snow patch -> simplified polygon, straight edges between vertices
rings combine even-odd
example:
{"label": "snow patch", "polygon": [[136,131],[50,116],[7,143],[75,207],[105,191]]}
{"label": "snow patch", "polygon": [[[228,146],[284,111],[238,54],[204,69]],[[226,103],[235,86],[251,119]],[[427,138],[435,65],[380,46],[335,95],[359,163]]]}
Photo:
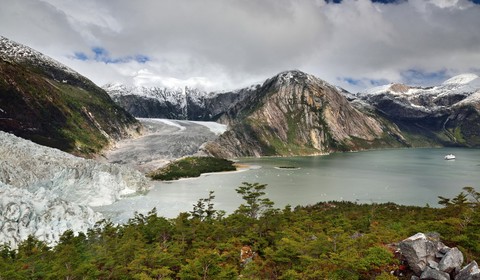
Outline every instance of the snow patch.
{"label": "snow patch", "polygon": [[224,133],[227,130],[228,126],[224,124],[216,123],[218,122],[199,121],[189,121],[206,127],[211,130],[210,131],[216,135],[220,135]]}
{"label": "snow patch", "polygon": [[[148,120],[156,122],[160,122],[165,124],[171,126],[179,128],[180,131],[182,131],[186,130],[186,127],[183,126],[173,120],[167,119],[149,118]],[[145,118],[144,120],[146,120]]]}

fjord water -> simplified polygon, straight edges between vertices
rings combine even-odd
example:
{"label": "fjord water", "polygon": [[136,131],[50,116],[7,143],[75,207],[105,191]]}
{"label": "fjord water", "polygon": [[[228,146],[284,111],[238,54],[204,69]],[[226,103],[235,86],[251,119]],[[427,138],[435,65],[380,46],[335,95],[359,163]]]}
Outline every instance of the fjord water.
{"label": "fjord water", "polygon": [[[288,204],[293,206],[313,204],[321,201],[342,200],[364,203],[373,203],[394,202],[399,204],[438,207],[438,196],[452,197],[456,195],[466,186],[478,187],[480,180],[480,149],[446,148],[426,148],[422,149],[408,149],[380,150],[360,152],[338,153],[323,156],[278,158],[274,157],[240,159],[239,163],[249,165],[249,170],[231,173],[209,174],[193,179],[184,179],[172,182],[157,182],[147,195],[128,198],[111,205],[97,208],[115,221],[124,221],[133,216],[134,210],[144,214],[155,207],[160,215],[167,217],[175,217],[181,212],[191,211],[199,198],[207,198],[209,191],[215,191],[215,209],[232,213],[243,201],[234,190],[243,182],[267,184],[267,197],[274,201],[276,207],[282,208]],[[444,156],[450,153],[456,154],[456,160],[444,160]],[[281,165],[298,168],[278,169]]]}

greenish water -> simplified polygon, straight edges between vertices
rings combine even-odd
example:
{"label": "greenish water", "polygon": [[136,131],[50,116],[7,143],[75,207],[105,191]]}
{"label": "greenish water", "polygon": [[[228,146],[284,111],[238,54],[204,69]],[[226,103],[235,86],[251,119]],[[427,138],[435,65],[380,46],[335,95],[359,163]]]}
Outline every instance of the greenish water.
{"label": "greenish water", "polygon": [[[200,198],[206,198],[210,190],[215,192],[215,208],[231,212],[243,202],[234,190],[243,182],[268,184],[267,195],[275,203],[276,207],[282,208],[289,203],[291,206],[313,204],[320,201],[339,200],[356,201],[360,203],[371,203],[394,202],[399,204],[424,206],[428,204],[437,208],[438,195],[451,197],[459,193],[464,186],[471,186],[479,189],[480,175],[480,149],[449,148],[429,149],[411,149],[383,150],[349,153],[342,153],[312,157],[268,158],[242,159],[238,162],[250,165],[252,169],[241,172],[218,174],[210,174],[194,179],[186,179],[167,183],[163,182],[155,183],[154,187],[147,195],[129,198],[97,209],[116,220],[122,221],[132,216],[133,211],[144,213],[156,207],[159,214],[168,217],[176,217],[178,213],[191,211],[195,202]],[[457,158],[452,161],[444,160],[444,155],[454,153]],[[298,168],[278,169],[279,165]]]}

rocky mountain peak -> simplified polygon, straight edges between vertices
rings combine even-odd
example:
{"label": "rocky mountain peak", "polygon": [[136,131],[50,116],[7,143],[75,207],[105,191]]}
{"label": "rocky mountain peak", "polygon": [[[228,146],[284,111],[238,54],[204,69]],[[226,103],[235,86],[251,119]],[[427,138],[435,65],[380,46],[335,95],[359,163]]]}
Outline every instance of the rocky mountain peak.
{"label": "rocky mountain peak", "polygon": [[254,92],[226,112],[231,129],[221,136],[219,140],[207,148],[213,154],[224,156],[297,155],[306,155],[326,153],[334,151],[366,148],[383,138],[384,131],[390,131],[382,123],[354,108],[339,89],[312,75],[296,70],[280,73],[268,80]]}
{"label": "rocky mountain peak", "polygon": [[313,75],[303,72],[299,70],[287,70],[289,71],[285,71],[281,72],[267,81],[272,80],[276,81],[277,86],[278,85],[289,85],[293,83],[295,84],[316,83],[320,82],[327,83],[322,80],[318,78]]}
{"label": "rocky mountain peak", "polygon": [[393,83],[395,84],[391,84],[390,89],[395,92],[400,93],[406,93],[410,88],[410,87],[404,84],[403,84]]}

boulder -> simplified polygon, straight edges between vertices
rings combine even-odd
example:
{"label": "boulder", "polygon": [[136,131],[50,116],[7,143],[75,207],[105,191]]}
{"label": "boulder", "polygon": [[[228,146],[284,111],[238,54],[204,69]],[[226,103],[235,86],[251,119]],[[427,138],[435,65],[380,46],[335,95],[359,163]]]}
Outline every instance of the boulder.
{"label": "boulder", "polygon": [[437,243],[439,242],[435,235],[426,235],[422,233],[418,233],[400,242],[399,247],[403,256],[404,256],[408,263],[409,267],[413,270],[416,275],[421,275],[426,268],[429,263],[435,262],[435,256],[438,251]]}
{"label": "boulder", "polygon": [[422,273],[420,277],[420,279],[431,280],[450,280],[450,276],[448,273],[440,271],[430,267],[426,267],[424,271]]}
{"label": "boulder", "polygon": [[453,271],[457,268],[460,268],[464,260],[463,254],[461,253],[459,249],[455,247],[456,248],[451,248],[444,256],[440,261],[438,264],[438,269],[447,273],[451,273]]}
{"label": "boulder", "polygon": [[456,275],[455,280],[480,280],[480,270],[476,261],[472,261],[472,262],[459,271],[461,272]]}

